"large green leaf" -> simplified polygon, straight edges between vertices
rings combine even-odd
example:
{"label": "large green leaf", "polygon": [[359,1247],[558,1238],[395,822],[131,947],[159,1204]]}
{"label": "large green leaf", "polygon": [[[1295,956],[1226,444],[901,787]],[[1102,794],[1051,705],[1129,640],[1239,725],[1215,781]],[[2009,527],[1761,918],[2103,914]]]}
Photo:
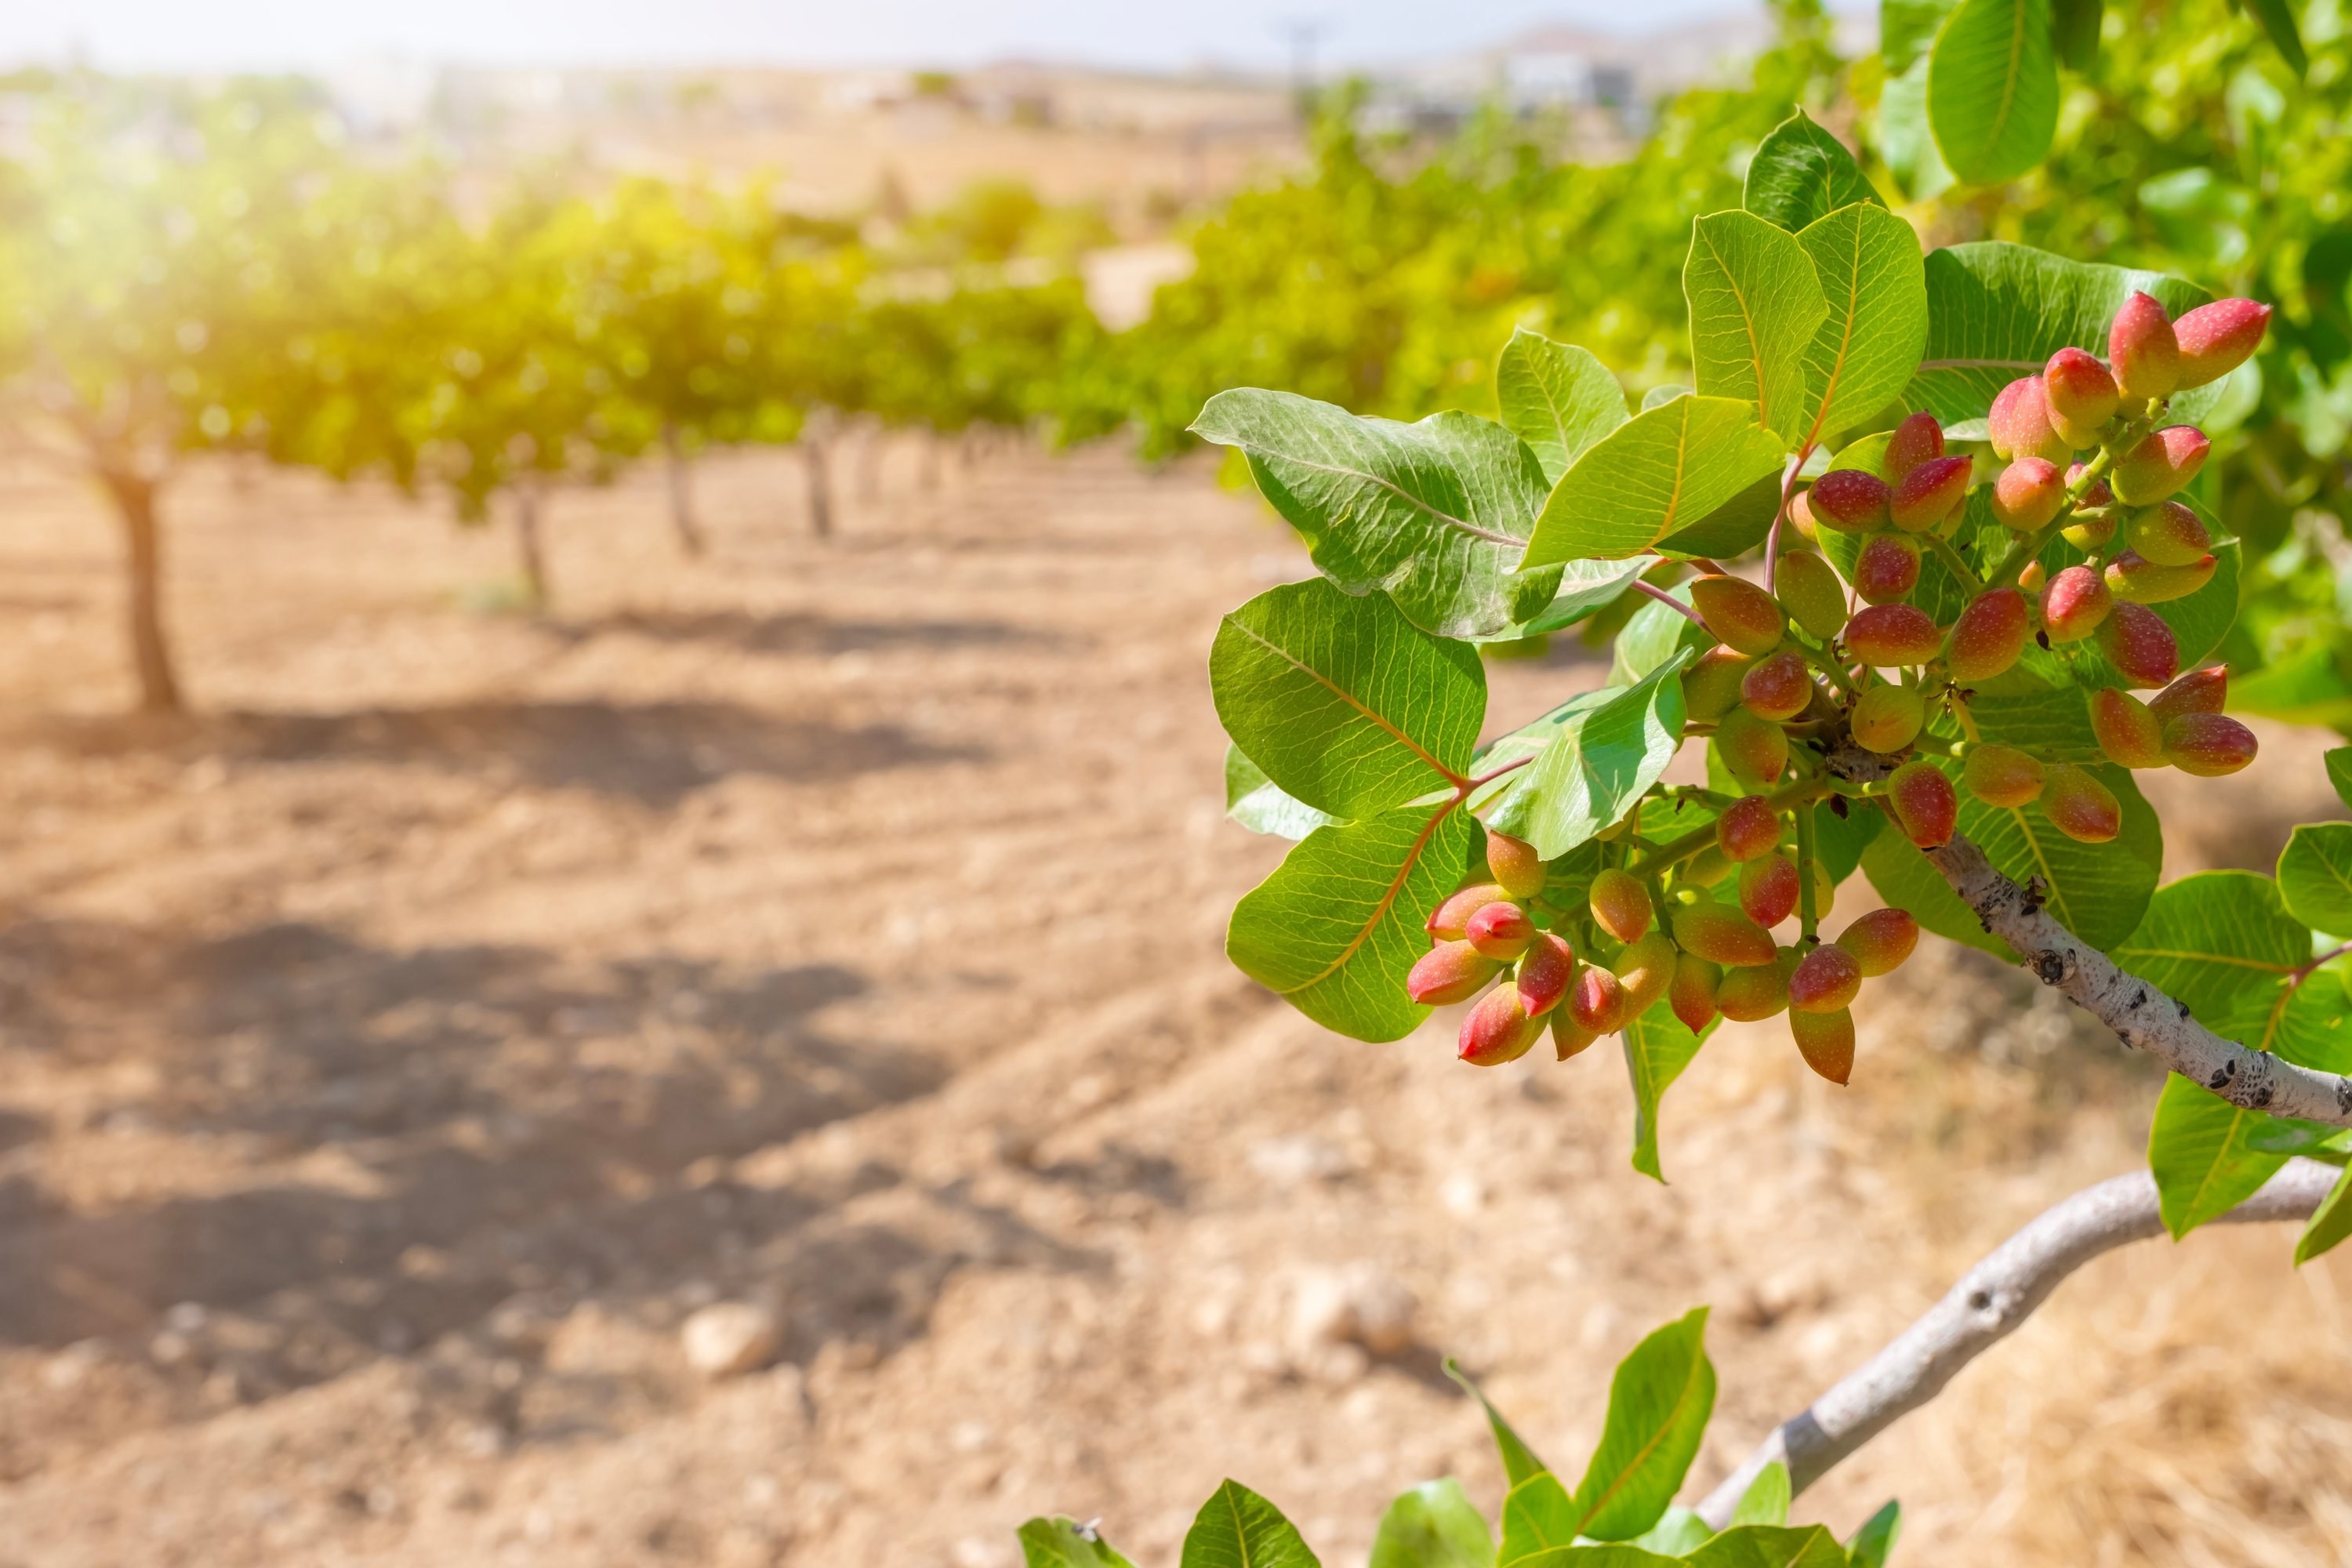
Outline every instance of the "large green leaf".
{"label": "large green leaf", "polygon": [[1763,545],[1779,509],[1784,476],[1776,471],[1766,473],[1697,521],[1665,536],[1652,546],[1658,554],[1679,559],[1730,559]]}
{"label": "large green leaf", "polygon": [[2296,826],[2277,864],[2277,883],[2286,911],[2302,923],[2334,935],[2352,934],[2352,823],[2336,822]]}
{"label": "large green leaf", "polygon": [[[2334,647],[2324,642],[2240,678],[2233,674],[2230,684],[2229,707],[2233,712],[2263,716],[2316,727],[2352,728],[2352,683]],[[2330,764],[2332,781],[2336,777],[2336,764]]]}
{"label": "large green leaf", "polygon": [[2183,1078],[2174,1075],[2166,1079],[2151,1127],[2148,1148],[2149,1168],[2158,1188],[2161,1217],[2176,1238],[2221,1215],[2249,1198],[2285,1163],[2286,1155],[2256,1148],[2250,1140],[2257,1124],[2270,1118],[2235,1106]]}
{"label": "large green leaf", "polygon": [[2325,753],[2324,763],[2330,783],[2343,804],[2352,809],[2352,747],[2333,748]]}
{"label": "large green leaf", "polygon": [[2310,932],[2288,914],[2273,881],[2249,871],[2224,870],[2200,873],[2168,883],[2151,899],[2137,929],[2110,949],[2115,963],[2186,1005],[2195,1016],[2220,1033],[2223,1020],[2267,1016],[2283,979],[2310,958]]}
{"label": "large green leaf", "polygon": [[2104,10],[2102,0],[2052,0],[2053,49],[2062,64],[2077,71],[2087,70],[2096,62]]}
{"label": "large green leaf", "polygon": [[1423,925],[1428,912],[1452,890],[1471,849],[1475,823],[1450,799],[1401,807],[1358,821],[1319,826],[1291,849],[1280,866],[1235,906],[1229,927],[1226,952],[1238,967],[1325,1026],[1368,1042],[1397,1039],[1411,1032],[1429,1011],[1404,995],[1404,978],[1429,944]]}
{"label": "large green leaf", "polygon": [[1368,1568],[1496,1568],[1496,1549],[1484,1519],[1466,1496],[1459,1481],[1450,1478],[1421,1484],[1397,1497],[1383,1514],[1372,1545]]}
{"label": "large green leaf", "polygon": [[1580,1534],[1601,1542],[1624,1541],[1642,1534],[1655,1524],[1681,1484],[1704,1433],[1716,1394],[1716,1375],[1702,1345],[1707,1311],[1702,1307],[1649,1334],[1615,1369],[1601,1436],[1575,1494]]}
{"label": "large green leaf", "polygon": [[1926,201],[1950,188],[1956,181],[1936,144],[1929,120],[1927,103],[1928,56],[1923,52],[1902,73],[1890,75],[1882,89],[1879,110],[1879,140],[1881,152],[1900,189],[1914,201]]}
{"label": "large green leaf", "polygon": [[1546,1470],[1514,1484],[1505,1500],[1497,1565],[1504,1568],[1574,1543],[1579,1536],[1581,1515],[1570,1493],[1555,1474]]}
{"label": "large green leaf", "polygon": [[1515,1489],[1538,1475],[1548,1473],[1548,1468],[1501,1413],[1452,1358],[1448,1358],[1442,1363],[1444,1373],[1478,1402],[1489,1423],[1508,1484]]}
{"label": "large green leaf", "polygon": [[1550,595],[1543,607],[1512,628],[1507,636],[1527,637],[1572,626],[1622,595],[1631,581],[1653,563],[1633,557],[1618,560],[1573,560],[1536,569],[1539,572],[1559,574]]}
{"label": "large green leaf", "polygon": [[1884,814],[1874,807],[1849,803],[1844,816],[1840,816],[1826,801],[1815,807],[1816,853],[1828,870],[1833,886],[1845,880],[1856,870],[1867,847],[1878,837],[1886,822]]}
{"label": "large green leaf", "polygon": [[1696,1568],[1847,1568],[1847,1554],[1824,1526],[1791,1527],[1753,1524],[1728,1529],[1689,1554],[1685,1561]]}
{"label": "large green leaf", "polygon": [[1226,816],[1250,831],[1297,840],[1317,828],[1339,819],[1305,805],[1280,790],[1237,746],[1229,743],[1225,760]]}
{"label": "large green leaf", "polygon": [[1564,855],[1622,816],[1664,773],[1679,745],[1685,714],[1680,673],[1689,656],[1681,650],[1633,686],[1612,691],[1606,699],[1567,717],[1544,750],[1496,802],[1488,823],[1532,841],[1546,860]]}
{"label": "large green leaf", "polygon": [[1017,1536],[1023,1551],[1025,1568],[1133,1568],[1128,1560],[1092,1532],[1089,1528],[1069,1519],[1059,1517],[1033,1519],[1021,1525]]}
{"label": "large green leaf", "polygon": [[1902,394],[1916,372],[1925,349],[1928,326],[1924,257],[1911,224],[1872,203],[1855,203],[1823,216],[1799,233],[1797,240],[1811,261],[1829,310],[1804,352],[1809,396],[1802,439],[1809,445],[1879,413]]}
{"label": "large green leaf", "polygon": [[2308,73],[2308,59],[2302,40],[2294,7],[2289,0],[2247,0],[2247,7],[2258,20],[2284,59],[2299,77]]}
{"label": "large green leaf", "polygon": [[2132,291],[2147,291],[2175,315],[2209,301],[2210,295],[2191,283],[2166,275],[2074,260],[2022,246],[1990,240],[1938,248],[1924,263],[1930,321],[1924,358],[1904,401],[1910,406],[1927,408],[1947,424],[1984,418],[1997,393],[2011,380],[2039,373],[2057,349],[2074,345],[2105,357],[2111,318]]}
{"label": "large green leaf", "polygon": [[1536,456],[1548,484],[1555,483],[1590,447],[1628,420],[1624,390],[1612,373],[1586,349],[1559,343],[1523,327],[1517,329],[1498,358],[1496,374],[1496,395],[1503,424],[1517,435]]}
{"label": "large green leaf", "polygon": [[1632,1544],[1557,1546],[1517,1560],[1512,1568],[1675,1568],[1680,1559],[1660,1555]]}
{"label": "large green leaf", "polygon": [[2352,1234],[2352,1166],[2347,1166],[2313,1216],[2298,1242],[2294,1259],[2298,1266],[2334,1248]]}
{"label": "large green leaf", "polygon": [[1758,147],[1746,172],[1742,205],[1745,210],[1794,234],[1832,211],[1858,202],[1885,205],[1843,142],[1800,110],[1773,130]]}
{"label": "large green leaf", "polygon": [[1635,1101],[1634,1132],[1632,1163],[1635,1170],[1663,1183],[1660,1146],[1660,1108],[1664,1094],[1697,1053],[1717,1025],[1711,1019],[1706,1029],[1695,1035],[1674,1014],[1666,1002],[1660,1000],[1625,1026],[1621,1038]]}
{"label": "large green leaf", "polygon": [[2060,94],[2048,0],[1962,0],[1938,34],[1931,52],[1927,85],[1928,118],[1944,161],[1959,178],[1978,184],[2013,180],[2046,157],[2056,128]]}
{"label": "large green leaf", "polygon": [[1684,275],[1699,395],[1739,400],[1753,404],[1758,423],[1793,447],[1802,437],[1809,413],[1807,351],[1830,310],[1812,262],[1795,236],[1748,212],[1727,211],[1697,218]]}
{"label": "large green leaf", "polygon": [[1523,564],[1529,567],[1583,558],[1619,558],[1633,555],[1705,519],[1765,476],[1778,473],[1787,450],[1780,439],[1758,427],[1750,402],[1716,396],[1681,396],[1644,411],[1587,448],[1543,502]]}
{"label": "large green leaf", "polygon": [[1785,1464],[1776,1459],[1761,1468],[1739,1500],[1728,1522],[1730,1526],[1753,1525],[1786,1526],[1793,1497],[1790,1475]]}
{"label": "large green leaf", "polygon": [[1508,581],[1549,488],[1536,457],[1509,429],[1464,412],[1448,410],[1411,425],[1355,416],[1333,405],[1283,393],[1241,388],[1213,396],[1191,429],[1203,439],[1242,450],[1263,495],[1306,539],[1317,566],[1351,594],[1385,588],[1413,624],[1448,637],[1491,635],[1510,625]]}
{"label": "large green leaf", "polygon": [[1434,637],[1414,626],[1381,595],[1350,596],[1318,578],[1264,592],[1224,617],[1211,650],[1210,671],[1218,716],[1236,745],[1285,793],[1319,811],[1340,818],[1362,817],[1453,785],[1472,754],[1486,710],[1485,675],[1477,652],[1467,644]]}
{"label": "large green leaf", "polygon": [[1271,1502],[1228,1479],[1200,1510],[1183,1542],[1180,1568],[1318,1568],[1317,1560],[1295,1529]]}
{"label": "large green leaf", "polygon": [[[1637,609],[1613,640],[1608,686],[1632,686],[1686,648],[1693,657],[1716,645],[1712,635],[1673,605],[1653,600]],[[1686,610],[1693,600],[1687,582],[1666,591],[1668,597]]]}
{"label": "large green leaf", "polygon": [[1630,1544],[1678,1559],[1702,1544],[1715,1533],[1703,1518],[1694,1509],[1675,1504],[1666,1510],[1656,1525]]}

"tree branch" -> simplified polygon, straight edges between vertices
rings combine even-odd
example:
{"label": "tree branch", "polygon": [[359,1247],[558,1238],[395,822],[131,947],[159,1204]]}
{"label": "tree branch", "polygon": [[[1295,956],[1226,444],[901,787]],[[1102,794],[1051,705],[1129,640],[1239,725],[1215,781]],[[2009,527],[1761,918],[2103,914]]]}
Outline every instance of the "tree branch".
{"label": "tree branch", "polygon": [[2030,971],[2108,1026],[2126,1044],[2146,1050],[2170,1068],[2240,1108],[2352,1128],[2352,1077],[2307,1069],[2218,1036],[2191,1016],[2188,1008],[2150,984],[2121,969],[2104,953],[2075,938],[2044,910],[2039,897],[1995,869],[1979,848],[1964,837],[1958,837],[1927,856],[1990,933],[2000,936],[2022,957]]}
{"label": "tree branch", "polygon": [[[1723,1529],[1755,1475],[1775,1459],[1787,1464],[1793,1491],[1801,1491],[1903,1415],[1933,1399],[1959,1370],[2021,1324],[2066,1277],[2095,1258],[2127,1243],[2162,1234],[2158,1195],[2151,1175],[2143,1171],[2101,1183],[2067,1198],[2032,1220],[1968,1272],[1935,1307],[1869,1361],[1769,1436],[1699,1506],[1698,1512],[1715,1528]],[[2213,1223],[2251,1223],[2306,1218],[2337,1180],[2337,1171],[2314,1161],[2295,1158],[2251,1198]]]}

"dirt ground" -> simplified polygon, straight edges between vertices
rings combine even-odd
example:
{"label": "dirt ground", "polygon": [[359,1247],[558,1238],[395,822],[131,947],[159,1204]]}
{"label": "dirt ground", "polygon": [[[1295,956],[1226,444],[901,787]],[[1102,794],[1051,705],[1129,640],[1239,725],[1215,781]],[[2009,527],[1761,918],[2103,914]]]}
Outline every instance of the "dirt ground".
{"label": "dirt ground", "polygon": [[[1445,1472],[1493,1506],[1501,1482],[1476,1414],[1435,1370],[1456,1353],[1557,1465],[1581,1465],[1613,1361],[1652,1325],[1704,1302],[1723,1389],[1699,1483],[1941,1292],[1956,1271],[2046,1202],[2137,1162],[2156,1076],[2017,976],[1936,950],[1869,994],[1854,1088],[1812,1080],[1776,1023],[1724,1030],[1666,1102],[1666,1187],[1628,1169],[1629,1094],[1611,1053],[1481,1072],[1452,1061],[1445,1020],[1391,1047],[1326,1037],[1231,971],[1219,951],[1224,913],[1282,847],[1224,824],[1202,656],[1221,611],[1306,566],[1289,538],[1196,463],[1151,474],[1112,451],[997,455],[926,494],[901,449],[829,545],[806,539],[791,458],[718,458],[699,476],[713,557],[675,554],[650,472],[553,507],[554,615],[495,610],[510,543],[383,494],[199,472],[168,494],[173,613],[198,717],[132,721],[115,635],[114,540],[90,495],[29,473],[0,475],[0,1565],[551,1564],[1008,1568],[1014,1524],[1040,1510],[1094,1517],[1140,1563],[1170,1563],[1194,1505],[1227,1474],[1276,1499],[1333,1565],[1360,1565],[1386,1499]],[[2142,1246],[2095,1266],[1948,1393],[1800,1501],[1843,1531],[1899,1494],[1907,1564],[2315,1564],[2352,1559],[2352,1264],[2294,1270],[2275,1229]],[[2263,859],[2298,812],[2325,809],[2313,739],[2278,735],[2253,775],[2215,785],[2169,868]],[[764,1307],[782,1326],[772,1365],[715,1381],[688,1369],[679,1324],[712,1301]],[[1497,718],[1520,718],[1601,673],[1570,653],[1494,668]],[[1380,1308],[1397,1336],[1379,1356],[1333,1335],[1335,1298]]]}

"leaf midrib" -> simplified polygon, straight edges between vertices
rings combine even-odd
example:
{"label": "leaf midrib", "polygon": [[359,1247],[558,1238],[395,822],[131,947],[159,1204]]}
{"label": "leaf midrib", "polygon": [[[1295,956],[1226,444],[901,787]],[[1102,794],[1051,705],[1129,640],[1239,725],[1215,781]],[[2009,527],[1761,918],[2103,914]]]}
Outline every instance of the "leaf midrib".
{"label": "leaf midrib", "polygon": [[1695,1355],[1684,1384],[1665,1418],[1660,1422],[1651,1436],[1637,1452],[1631,1462],[1621,1469],[1617,1477],[1579,1520],[1578,1533],[1581,1533],[1642,1468],[1664,1439],[1688,1404],[1696,1386],[1703,1359]]}
{"label": "leaf midrib", "polygon": [[[1715,241],[1702,228],[1697,231],[1699,237],[1706,240],[1713,258],[1725,280],[1725,287],[1738,305],[1750,345],[1749,358],[1754,367],[1757,391],[1757,416],[1759,426],[1768,430],[1773,428],[1769,408],[1765,358],[1752,312],[1733,272]],[[1677,468],[1677,496],[1680,489],[1680,472]],[[1684,424],[1685,440],[1688,422],[1686,414]]]}
{"label": "leaf midrib", "polygon": [[1489,543],[1522,548],[1527,541],[1485,528],[1446,512],[1380,475],[1304,458],[1244,439],[1234,442],[1238,448],[1249,454],[1289,463],[1309,470],[1359,480],[1383,489],[1440,522]]}
{"label": "leaf midrib", "polygon": [[1458,798],[1434,806],[1405,854],[1394,878],[1348,944],[1323,969],[1307,979],[1276,993],[1285,995],[1305,991],[1327,980],[1348,964],[1390,912],[1438,826],[1458,803]]}
{"label": "leaf midrib", "polygon": [[1225,622],[1328,689],[1395,739],[1446,781],[1459,788],[1465,781],[1463,775],[1441,763],[1433,753],[1360,698],[1234,616],[1228,615]]}

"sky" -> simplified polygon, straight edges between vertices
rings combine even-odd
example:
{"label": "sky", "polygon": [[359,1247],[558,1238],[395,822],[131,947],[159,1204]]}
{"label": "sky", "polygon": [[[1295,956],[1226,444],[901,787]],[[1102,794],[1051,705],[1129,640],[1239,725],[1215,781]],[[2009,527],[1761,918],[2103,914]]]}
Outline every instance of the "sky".
{"label": "sky", "polygon": [[318,69],[388,58],[438,63],[721,65],[922,65],[952,68],[1012,57],[1165,70],[1209,63],[1280,68],[1291,63],[1295,26],[1316,26],[1315,58],[1323,68],[1385,63],[1487,46],[1538,23],[1640,32],[1750,8],[1753,0],[1646,0],[1633,7],[1613,0],[0,0],[0,65],[85,63],[110,70]]}

